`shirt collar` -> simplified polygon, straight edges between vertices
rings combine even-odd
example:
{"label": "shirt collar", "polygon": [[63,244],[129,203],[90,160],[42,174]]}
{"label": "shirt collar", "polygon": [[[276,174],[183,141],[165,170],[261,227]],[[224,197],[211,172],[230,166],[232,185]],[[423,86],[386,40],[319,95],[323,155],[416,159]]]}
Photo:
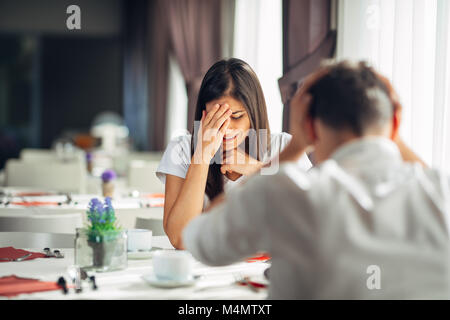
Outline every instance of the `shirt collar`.
{"label": "shirt collar", "polygon": [[401,154],[396,144],[391,140],[387,138],[370,136],[353,140],[342,145],[329,157],[339,163],[343,164],[349,161],[353,162],[357,159],[363,158],[366,160],[373,160],[382,158],[382,159],[394,162],[401,162]]}

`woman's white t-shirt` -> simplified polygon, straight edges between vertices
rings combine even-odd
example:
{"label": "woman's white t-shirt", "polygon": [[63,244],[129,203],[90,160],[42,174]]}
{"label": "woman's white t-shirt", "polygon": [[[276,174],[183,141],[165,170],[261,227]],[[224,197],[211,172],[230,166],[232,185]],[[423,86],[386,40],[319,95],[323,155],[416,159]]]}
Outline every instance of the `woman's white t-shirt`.
{"label": "woman's white t-shirt", "polygon": [[[179,136],[170,141],[165,151],[156,171],[157,176],[164,185],[165,183],[167,173],[185,179],[192,157],[191,152],[191,134]],[[271,133],[271,145],[270,154],[265,154],[263,161],[267,161],[273,158],[285,148],[291,139],[291,135],[283,132],[284,133]],[[224,191],[225,193],[232,188],[242,182],[244,175],[234,181],[231,180],[224,176]],[[311,168],[312,164],[305,153],[299,160],[299,164],[305,171]],[[205,193],[204,207],[206,207],[209,202],[208,198]]]}

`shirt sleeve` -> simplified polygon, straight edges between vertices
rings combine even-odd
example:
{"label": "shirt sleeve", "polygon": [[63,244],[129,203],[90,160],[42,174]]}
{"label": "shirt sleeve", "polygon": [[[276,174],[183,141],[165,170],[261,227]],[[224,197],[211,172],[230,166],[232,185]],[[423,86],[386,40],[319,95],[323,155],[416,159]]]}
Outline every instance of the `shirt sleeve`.
{"label": "shirt sleeve", "polygon": [[190,163],[190,141],[189,136],[182,136],[174,139],[170,141],[163,155],[158,167],[156,171],[156,175],[164,185],[166,178],[166,174],[169,174],[180,177],[184,179],[186,176]]}
{"label": "shirt sleeve", "polygon": [[214,265],[224,265],[234,263],[250,256],[260,251],[268,251],[269,247],[267,219],[268,206],[265,200],[265,186],[267,177],[260,176],[252,178],[245,184],[237,187],[230,191],[225,202],[214,208],[209,212],[193,219],[183,231],[183,243],[186,249],[192,253],[194,257],[205,264]]}
{"label": "shirt sleeve", "polygon": [[[291,140],[292,139],[292,135],[288,133],[284,132],[283,131],[280,135],[279,152],[280,153],[284,150]],[[307,171],[313,167],[312,163],[311,162],[306,153],[304,153],[300,158],[298,161],[298,164],[302,170]]]}
{"label": "shirt sleeve", "polygon": [[281,140],[280,145],[279,152],[282,152],[292,139],[292,135],[288,133],[284,132],[282,132],[281,135]]}

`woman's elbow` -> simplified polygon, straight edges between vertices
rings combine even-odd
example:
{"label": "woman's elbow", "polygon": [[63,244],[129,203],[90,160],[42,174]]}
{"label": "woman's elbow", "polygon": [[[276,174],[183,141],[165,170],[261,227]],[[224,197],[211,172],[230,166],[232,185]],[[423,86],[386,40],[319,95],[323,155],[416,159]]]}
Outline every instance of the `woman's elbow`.
{"label": "woman's elbow", "polygon": [[184,248],[181,237],[177,236],[170,237],[169,235],[169,239],[171,243],[174,248],[180,250],[184,250]]}
{"label": "woman's elbow", "polygon": [[174,232],[170,226],[169,222],[167,221],[165,221],[163,225],[164,229],[165,232],[168,237],[170,242],[175,249],[180,249],[180,250],[184,249],[182,242],[182,237],[180,232]]}

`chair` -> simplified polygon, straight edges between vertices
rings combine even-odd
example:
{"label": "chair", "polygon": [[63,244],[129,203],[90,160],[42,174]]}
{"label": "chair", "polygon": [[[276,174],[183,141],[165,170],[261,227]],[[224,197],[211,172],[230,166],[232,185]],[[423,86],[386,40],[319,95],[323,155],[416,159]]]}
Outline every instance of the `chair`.
{"label": "chair", "polygon": [[130,152],[125,151],[121,152],[116,152],[112,158],[112,168],[118,173],[122,175],[127,175],[128,170],[131,162],[135,161],[146,162],[157,162],[159,163],[163,155],[163,152],[138,152],[134,151]]}
{"label": "chair", "polygon": [[0,232],[0,247],[4,247],[13,246],[17,248],[74,248],[75,234],[47,233],[21,232]]}
{"label": "chair", "polygon": [[[24,161],[31,162],[59,161],[59,159],[56,151],[52,149],[43,149],[23,148],[20,153],[20,159]],[[85,163],[85,153],[81,150],[77,150],[73,152],[73,157],[71,160]]]}
{"label": "chair", "polygon": [[20,159],[24,161],[54,161],[56,158],[56,154],[53,150],[49,149],[34,149],[26,148],[21,150],[20,155]]}
{"label": "chair", "polygon": [[130,152],[128,155],[128,160],[131,161],[139,160],[142,161],[155,161],[159,162],[161,159],[163,155],[163,152],[139,152],[133,151],[135,152]]}
{"label": "chair", "polygon": [[148,161],[134,160],[130,162],[128,168],[128,187],[137,190],[141,192],[158,193],[164,193],[164,186],[161,182],[156,176],[155,172],[159,164],[159,161]]}
{"label": "chair", "polygon": [[64,214],[44,214],[46,215],[37,214],[25,216],[0,216],[0,232],[31,232],[54,233],[75,234],[77,228],[81,228],[83,225],[83,220],[82,213],[66,213]]}
{"label": "chair", "polygon": [[85,165],[78,161],[67,162],[51,161],[23,161],[15,159],[11,159],[7,161],[5,169],[5,182],[6,186],[19,187],[29,187],[50,189],[65,192],[85,193],[87,176]]}
{"label": "chair", "polygon": [[163,227],[163,220],[161,219],[147,218],[137,217],[136,219],[135,228],[140,229],[144,229],[151,230],[152,232],[152,236],[165,236],[166,234]]}

